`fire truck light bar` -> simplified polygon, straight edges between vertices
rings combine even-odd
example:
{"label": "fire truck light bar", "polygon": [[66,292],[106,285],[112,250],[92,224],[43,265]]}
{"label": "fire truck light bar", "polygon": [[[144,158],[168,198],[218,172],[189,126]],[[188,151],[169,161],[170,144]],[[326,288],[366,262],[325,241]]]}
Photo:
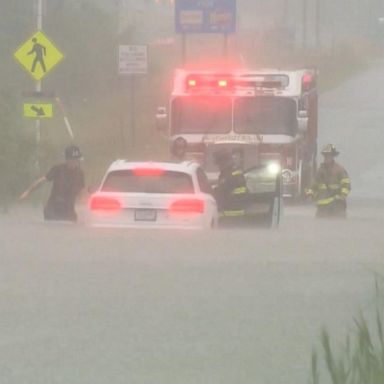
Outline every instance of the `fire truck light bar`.
{"label": "fire truck light bar", "polygon": [[313,75],[309,73],[305,73],[302,78],[302,91],[308,91],[314,87],[315,85],[316,80],[314,76]]}
{"label": "fire truck light bar", "polygon": [[186,80],[187,87],[191,90],[214,90],[219,88],[221,89],[229,87],[229,80],[231,79],[222,76],[214,75],[201,76],[197,75],[198,76],[189,76]]}
{"label": "fire truck light bar", "polygon": [[186,81],[187,88],[191,91],[208,92],[214,92],[220,90],[225,91],[253,90],[251,91],[262,90],[279,90],[286,88],[289,84],[289,77],[285,75],[272,75],[254,76],[250,75],[242,76],[234,76],[231,74],[206,74],[202,75],[198,74],[187,76]]}

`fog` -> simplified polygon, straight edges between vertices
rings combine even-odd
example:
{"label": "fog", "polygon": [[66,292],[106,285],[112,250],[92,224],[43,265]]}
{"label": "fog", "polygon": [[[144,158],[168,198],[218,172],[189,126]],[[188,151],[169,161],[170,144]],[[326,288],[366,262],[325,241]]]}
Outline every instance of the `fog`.
{"label": "fog", "polygon": [[[0,199],[5,211],[0,213],[0,356],[0,381],[6,383],[177,383],[259,383],[310,384],[311,352],[316,349],[322,357],[320,333],[323,326],[329,330],[335,350],[340,351],[346,336],[354,330],[354,321],[360,310],[370,320],[374,315],[375,276],[382,276],[384,240],[380,233],[384,223],[383,192],[384,94],[379,88],[384,79],[381,18],[384,6],[381,1],[322,1],[316,17],[316,0],[307,0],[307,14],[303,17],[303,0],[238,0],[238,32],[229,38],[229,57],[249,66],[270,65],[315,64],[319,69],[319,148],[331,141],[342,153],[336,160],[348,170],[352,183],[347,220],[316,220],[314,205],[285,203],[281,227],[274,230],[220,229],[211,233],[182,231],[96,230],[84,226],[85,202],[78,205],[78,224],[48,224],[42,220],[42,207],[50,186],[46,185],[26,202],[17,202],[17,197],[33,180],[63,158],[63,148],[71,141],[64,121],[64,112],[55,106],[55,117],[42,121],[37,139],[36,122],[22,117],[22,106],[26,93],[35,90],[35,81],[13,58],[14,51],[36,31],[36,16],[32,0],[0,0]],[[156,131],[153,117],[157,106],[167,105],[173,68],[182,65],[181,36],[174,34],[173,7],[165,1],[45,0],[43,30],[63,53],[65,58],[42,80],[42,90],[59,95],[77,143],[83,150],[87,186],[97,184],[111,161],[119,157],[147,159],[167,157],[168,145],[165,137]],[[117,74],[117,48],[119,44],[147,44],[149,48],[148,74],[131,79]],[[223,36],[188,36],[187,62],[208,54],[222,58]],[[324,363],[319,362],[320,383],[332,383]]]}
{"label": "fog", "polygon": [[[8,152],[4,159],[4,171],[19,163],[12,178],[11,191],[1,193],[8,199],[21,190],[24,179],[46,171],[51,163],[60,159],[61,148],[70,140],[63,118],[67,116],[75,136],[75,140],[87,153],[85,165],[92,185],[100,178],[106,165],[115,157],[164,157],[168,147],[163,137],[156,132],[153,117],[157,107],[168,104],[173,68],[198,61],[223,60],[224,38],[218,34],[192,35],[187,37],[186,55],[183,59],[181,35],[175,34],[173,5],[167,1],[96,1],[78,0],[74,1],[44,0],[43,5],[42,29],[64,55],[64,60],[42,79],[42,91],[60,97],[65,110],[58,107],[53,119],[42,121],[38,150],[35,145],[37,135],[34,121],[22,118],[21,105],[36,86],[31,76],[13,59],[13,54],[36,30],[36,2],[23,0],[1,1],[0,44],[2,51],[0,78],[2,86],[2,153]],[[383,5],[377,1],[332,1],[297,0],[253,1],[239,0],[237,4],[237,33],[228,37],[228,60],[243,66],[317,66],[320,70],[320,84],[330,88],[351,75],[354,70],[361,70],[381,48],[383,32],[380,20]],[[117,68],[118,46],[123,44],[146,44],[149,49],[148,74],[135,76],[134,84],[128,76],[119,76]],[[40,170],[30,165],[39,162]],[[108,142],[101,154],[99,147]]]}

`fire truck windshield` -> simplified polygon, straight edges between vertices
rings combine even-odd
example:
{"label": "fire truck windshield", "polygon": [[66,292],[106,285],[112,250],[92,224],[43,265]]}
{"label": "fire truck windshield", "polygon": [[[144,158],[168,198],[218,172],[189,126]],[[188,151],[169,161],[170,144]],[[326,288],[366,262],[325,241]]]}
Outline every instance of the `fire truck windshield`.
{"label": "fire truck windshield", "polygon": [[294,136],[296,135],[298,126],[297,115],[297,109],[296,102],[291,99],[280,97],[258,96],[260,97],[248,97],[238,98],[235,100],[234,115],[234,129],[236,133],[243,134],[280,134]]}
{"label": "fire truck windshield", "polygon": [[218,134],[230,133],[232,122],[232,102],[230,97],[220,96],[215,95],[213,96],[195,96],[177,97],[172,102],[172,108],[171,129],[172,133],[199,133],[204,134],[211,133]]}

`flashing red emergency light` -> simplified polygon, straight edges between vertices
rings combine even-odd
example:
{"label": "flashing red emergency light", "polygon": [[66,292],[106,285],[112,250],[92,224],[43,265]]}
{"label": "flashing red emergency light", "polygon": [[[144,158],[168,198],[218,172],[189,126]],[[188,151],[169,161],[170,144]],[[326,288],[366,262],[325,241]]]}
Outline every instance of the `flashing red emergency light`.
{"label": "flashing red emergency light", "polygon": [[313,84],[314,79],[313,75],[307,73],[303,75],[302,80],[302,86],[303,90],[309,90]]}
{"label": "flashing red emergency light", "polygon": [[[238,75],[231,73],[194,73],[187,76],[185,83],[186,88],[191,92],[216,93],[236,92],[238,90],[272,89],[282,89],[288,87],[289,83],[289,76],[284,74],[266,74],[262,75],[254,74],[248,74]],[[302,89],[310,89],[313,85],[314,76],[309,73],[304,73],[302,80]]]}
{"label": "flashing red emergency light", "polygon": [[228,76],[224,75],[216,74],[199,74],[195,75],[187,76],[186,82],[186,86],[189,90],[200,91],[205,91],[205,92],[229,89],[229,88],[233,81],[229,74]]}

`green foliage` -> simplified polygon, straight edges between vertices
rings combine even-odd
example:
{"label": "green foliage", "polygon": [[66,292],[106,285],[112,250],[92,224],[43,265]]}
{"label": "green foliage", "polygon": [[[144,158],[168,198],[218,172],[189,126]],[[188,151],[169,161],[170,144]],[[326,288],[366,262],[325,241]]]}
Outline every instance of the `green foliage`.
{"label": "green foliage", "polygon": [[[118,157],[150,159],[154,160],[167,157],[167,140],[156,131],[154,118],[156,107],[167,106],[172,84],[172,74],[175,67],[182,65],[180,39],[175,35],[175,44],[163,45],[149,45],[149,70],[147,76],[136,76],[133,87],[131,79],[117,75],[117,52],[119,44],[143,44],[153,42],[159,38],[173,36],[173,14],[170,7],[161,7],[152,0],[131,2],[132,6],[140,8],[140,12],[124,9],[130,21],[123,31],[119,31],[118,1],[106,0],[46,0],[43,29],[46,34],[64,54],[64,60],[43,79],[43,89],[55,92],[63,102],[66,114],[74,131],[76,143],[81,147],[85,155],[84,167],[90,183],[98,181],[109,162]],[[22,92],[36,88],[33,80],[15,62],[12,55],[16,48],[29,37],[36,27],[34,12],[34,1],[20,0],[0,0],[0,49],[2,56],[0,63],[0,88],[5,91],[1,98],[0,110],[1,148],[1,175],[11,167],[12,171],[7,177],[14,179],[10,188],[10,181],[1,184],[1,195],[12,195],[17,185],[27,185],[32,176],[37,153],[41,172],[45,172],[55,161],[61,160],[64,146],[70,141],[60,108],[54,106],[54,119],[42,121],[40,146],[36,149],[33,122],[21,119]],[[314,60],[311,54],[287,49],[274,49],[276,57],[263,56],[263,52],[255,48],[254,41],[241,43],[243,37],[240,32],[236,39],[249,66],[263,65],[259,58],[264,57],[265,64],[280,66],[312,62],[320,67],[320,83],[335,84],[338,78],[345,77],[346,68],[355,68],[352,64],[358,62],[359,69],[362,55],[344,51],[340,57],[324,55],[316,56]],[[222,58],[222,36],[191,36],[188,40],[188,61],[203,55],[204,61],[215,54]]]}
{"label": "green foliage", "polygon": [[25,183],[29,182],[29,176],[33,167],[34,146],[33,142],[24,128],[21,116],[21,109],[20,90],[23,86],[24,77],[18,66],[13,59],[12,54],[20,43],[21,35],[26,34],[28,29],[27,19],[32,15],[32,8],[26,7],[24,1],[20,0],[6,1],[2,0],[0,7],[0,49],[2,56],[0,63],[0,178],[0,210],[7,210],[9,203],[13,201],[25,187]]}
{"label": "green foliage", "polygon": [[[355,326],[353,332],[348,335],[344,346],[340,352],[336,353],[332,350],[331,343],[331,338],[327,330],[323,330],[321,336],[321,342],[324,355],[324,361],[332,384],[382,384],[384,381],[384,348],[383,325],[383,314],[384,302],[377,281],[376,284],[377,289],[376,304],[373,313],[368,315],[372,320],[370,323],[362,313],[354,320]],[[311,384],[320,384],[317,366],[317,355],[315,351],[312,357],[311,375],[312,377]]]}
{"label": "green foliage", "polygon": [[10,90],[4,89],[0,94],[0,206],[3,210],[7,210],[9,204],[23,189],[31,171],[31,164],[33,164],[33,146],[30,139],[23,133],[19,118],[17,119],[14,112],[17,104],[12,96]]}
{"label": "green foliage", "polygon": [[[93,141],[99,152],[104,143],[100,140],[93,140],[99,136],[94,127],[101,133],[101,128],[96,124],[102,112],[107,120],[110,115],[109,100],[118,97],[114,91],[118,82],[116,70],[117,65],[116,54],[117,45],[116,22],[115,16],[100,9],[93,1],[49,0],[46,4],[43,27],[44,31],[65,55],[65,60],[43,79],[43,89],[55,92],[64,101],[65,111],[75,131],[75,139],[82,146],[93,146]],[[0,205],[6,206],[25,189],[32,179],[45,172],[54,162],[62,160],[63,148],[70,140],[65,127],[62,113],[59,107],[54,105],[55,117],[41,122],[41,140],[38,147],[36,145],[34,121],[22,119],[23,92],[35,89],[34,80],[13,60],[13,53],[21,43],[25,41],[35,29],[34,2],[22,0],[0,0],[0,50],[3,54],[0,63],[0,87],[2,92],[0,98]]]}

